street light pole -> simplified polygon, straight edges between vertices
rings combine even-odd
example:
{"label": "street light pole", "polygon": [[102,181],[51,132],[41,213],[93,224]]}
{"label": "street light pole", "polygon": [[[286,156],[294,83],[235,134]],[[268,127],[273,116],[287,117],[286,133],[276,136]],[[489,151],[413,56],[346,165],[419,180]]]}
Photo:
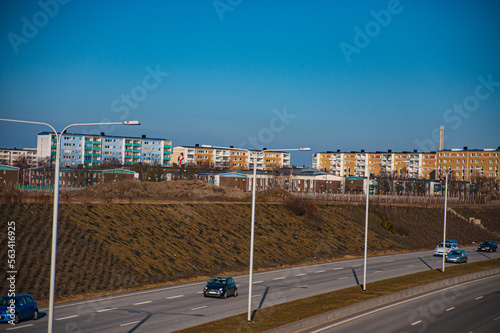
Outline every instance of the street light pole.
{"label": "street light pole", "polygon": [[7,119],[0,119],[2,121],[21,123],[36,124],[50,127],[56,136],[56,157],[55,166],[54,189],[53,221],[52,230],[51,266],[50,273],[50,287],[48,319],[48,332],[52,333],[53,331],[55,289],[56,281],[57,238],[58,224],[59,192],[60,166],[60,149],[62,134],[69,128],[75,126],[89,126],[112,125],[140,125],[139,121],[108,122],[106,123],[83,123],[67,125],[58,136],[57,132],[54,127],[47,123],[30,121]]}
{"label": "street light pole", "polygon": [[368,173],[367,174],[366,194],[365,215],[365,224],[364,247],[364,258],[363,265],[364,269],[363,280],[362,291],[366,291],[367,268],[367,257],[368,235],[368,227],[369,205],[369,192],[370,172],[370,168],[375,164],[379,164],[383,162],[374,162],[369,165],[367,164]]}
{"label": "street light pole", "polygon": [[444,207],[444,211],[443,232],[443,245],[442,266],[442,271],[444,274],[445,270],[446,244],[446,232],[447,212],[447,204],[448,184],[448,176],[452,169],[450,168],[445,174],[445,192]]}
{"label": "street light pole", "polygon": [[255,218],[256,196],[256,167],[258,154],[262,153],[265,151],[310,151],[310,148],[277,149],[265,149],[261,151],[252,152],[248,149],[242,148],[231,148],[218,146],[206,145],[202,145],[202,147],[224,149],[243,150],[249,153],[250,160],[253,154],[254,158],[253,172],[252,189],[252,197],[251,220],[251,226],[250,247],[249,280],[248,310],[247,317],[247,322],[252,322],[252,309],[251,302],[252,298],[253,276],[254,238],[255,240]]}

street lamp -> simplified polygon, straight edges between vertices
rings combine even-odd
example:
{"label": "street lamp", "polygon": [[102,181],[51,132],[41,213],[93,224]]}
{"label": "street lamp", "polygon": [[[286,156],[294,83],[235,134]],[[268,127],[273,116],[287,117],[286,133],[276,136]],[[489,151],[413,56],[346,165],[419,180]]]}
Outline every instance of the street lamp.
{"label": "street lamp", "polygon": [[251,305],[252,294],[253,278],[253,266],[255,225],[255,217],[256,195],[256,174],[257,156],[262,153],[266,151],[310,151],[310,148],[303,148],[281,149],[264,150],[260,151],[253,152],[248,149],[240,148],[232,148],[216,146],[206,145],[202,145],[202,147],[212,148],[227,149],[241,150],[246,151],[254,158],[253,170],[252,193],[251,225],[250,249],[249,270],[249,285],[248,308],[247,321],[250,322],[252,321]]}
{"label": "street lamp", "polygon": [[76,126],[89,126],[112,125],[140,125],[139,121],[108,122],[104,123],[83,123],[71,124],[65,127],[58,135],[54,127],[47,123],[30,121],[7,119],[0,119],[0,121],[34,124],[42,125],[50,127],[54,133],[57,139],[55,169],[54,190],[53,220],[52,237],[51,262],[50,285],[49,307],[48,322],[48,332],[53,333],[53,319],[55,291],[56,269],[57,242],[58,220],[59,192],[59,186],[60,154],[60,147],[62,135],[68,128]]}

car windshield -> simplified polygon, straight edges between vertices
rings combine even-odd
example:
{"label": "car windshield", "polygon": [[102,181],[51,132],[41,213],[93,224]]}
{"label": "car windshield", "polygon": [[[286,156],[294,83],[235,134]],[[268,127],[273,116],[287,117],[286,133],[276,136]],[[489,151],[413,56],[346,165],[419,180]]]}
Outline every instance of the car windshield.
{"label": "car windshield", "polygon": [[226,278],[216,277],[212,278],[209,282],[211,284],[226,284],[227,280]]}
{"label": "car windshield", "polygon": [[487,241],[485,241],[481,244],[483,245],[487,245],[487,246],[491,245],[491,243]]}
{"label": "car windshield", "polygon": [[0,306],[6,306],[10,305],[10,299],[13,299],[10,297],[2,297],[0,300]]}
{"label": "car windshield", "polygon": [[453,250],[448,254],[453,255],[460,255],[461,253],[462,252],[457,250]]}

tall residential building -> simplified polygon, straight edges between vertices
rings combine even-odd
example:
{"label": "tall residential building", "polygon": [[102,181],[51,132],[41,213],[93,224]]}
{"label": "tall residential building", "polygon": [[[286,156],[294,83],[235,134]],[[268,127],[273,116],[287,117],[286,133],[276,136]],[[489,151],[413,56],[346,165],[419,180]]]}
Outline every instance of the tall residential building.
{"label": "tall residential building", "polygon": [[24,158],[26,163],[30,167],[36,167],[38,162],[37,152],[36,148],[23,148],[19,149],[15,148],[11,149],[6,148],[2,149],[0,147],[0,164],[3,165],[13,166],[17,165],[20,160]]}
{"label": "tall residential building", "polygon": [[[71,167],[75,167],[81,164],[87,167],[104,163],[114,163],[128,165],[140,163],[152,165],[161,165],[167,167],[171,166],[172,140],[153,138],[147,138],[144,134],[141,138],[137,137],[131,137],[109,136],[102,132],[100,135],[75,134],[65,133],[61,138],[61,155],[60,160],[61,166]],[[40,132],[37,138],[37,150],[40,158],[50,157],[53,163],[55,161],[57,140],[55,134],[50,132]]]}
{"label": "tall residential building", "polygon": [[[228,148],[206,147],[197,145],[193,146],[177,146],[173,148],[173,161],[178,165],[189,165],[208,168],[227,168],[231,170],[249,170],[253,168],[254,159],[247,150],[236,148]],[[271,170],[286,167],[290,167],[290,153],[275,151],[252,151],[252,153],[259,153],[257,156],[257,164],[256,168],[259,170]]]}
{"label": "tall residential building", "polygon": [[500,180],[499,170],[500,162],[500,146],[496,149],[475,149],[469,150],[466,146],[462,149],[441,150],[437,152],[437,159],[436,163],[439,170],[448,170],[452,168],[451,175],[455,180],[469,181],[476,176],[484,176]]}
{"label": "tall residential building", "polygon": [[469,150],[465,147],[461,149],[442,150],[437,152],[391,152],[356,152],[325,152],[313,154],[313,168],[343,177],[355,176],[360,177],[366,177],[368,172],[372,175],[378,176],[382,173],[390,173],[405,178],[419,178],[432,179],[441,178],[445,174],[441,171],[452,169],[452,175],[455,180],[470,181],[473,176],[485,176],[500,180],[498,171],[500,164],[500,146],[496,149],[477,149]]}

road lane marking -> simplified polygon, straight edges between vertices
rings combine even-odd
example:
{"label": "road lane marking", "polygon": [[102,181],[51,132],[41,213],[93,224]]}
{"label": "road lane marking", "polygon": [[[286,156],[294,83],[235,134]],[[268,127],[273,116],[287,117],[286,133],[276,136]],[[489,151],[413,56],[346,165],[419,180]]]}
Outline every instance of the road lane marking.
{"label": "road lane marking", "polygon": [[363,265],[360,264],[358,265],[354,265],[351,267],[361,267]]}
{"label": "road lane marking", "polygon": [[348,277],[340,277],[342,278],[338,278],[338,280],[348,279]]}
{"label": "road lane marking", "polygon": [[79,317],[79,315],[73,315],[65,317],[54,319],[57,320],[64,320],[72,318]]}
{"label": "road lane marking", "polygon": [[121,327],[134,324],[139,323],[141,322],[139,321],[133,321],[135,322],[131,322],[119,325],[121,326]]}
{"label": "road lane marking", "polygon": [[307,275],[305,273],[302,273],[294,275],[297,277],[303,276]]}
{"label": "road lane marking", "polygon": [[311,332],[314,333],[318,333],[344,324],[375,313],[404,304],[442,292],[478,282],[479,281],[487,280],[495,277],[496,276],[492,276],[466,282],[435,291],[418,296],[389,305],[381,307],[376,309],[350,318],[324,327]]}
{"label": "road lane marking", "polygon": [[201,307],[197,307],[190,309],[193,311],[205,308],[208,306],[199,306]]}
{"label": "road lane marking", "polygon": [[485,296],[480,296],[476,298],[474,299],[477,300],[484,298],[483,297]]}
{"label": "road lane marking", "polygon": [[379,270],[372,273],[379,273],[384,271]]}
{"label": "road lane marking", "polygon": [[418,324],[422,322],[422,320],[420,320],[411,324],[413,326]]}
{"label": "road lane marking", "polygon": [[254,284],[262,283],[265,281],[256,281],[254,282],[252,283]]}
{"label": "road lane marking", "polygon": [[409,266],[405,266],[408,267],[414,267],[416,265],[407,265]]}
{"label": "road lane marking", "polygon": [[315,273],[322,273],[326,271],[324,270],[320,270],[318,271],[313,272]]}
{"label": "road lane marking", "polygon": [[301,285],[296,288],[308,288],[308,285]]}
{"label": "road lane marking", "polygon": [[185,295],[175,295],[177,296],[172,296],[166,298],[168,299],[173,299],[182,297]]}
{"label": "road lane marking", "polygon": [[281,280],[287,278],[283,276],[281,277],[273,278],[273,280]]}
{"label": "road lane marking", "polygon": [[133,305],[140,305],[150,303],[153,301],[143,301],[145,302],[141,302],[132,304]]}
{"label": "road lane marking", "polygon": [[386,260],[385,262],[387,263],[388,262],[393,262],[395,260]]}
{"label": "road lane marking", "polygon": [[97,310],[98,313],[103,312],[110,311],[115,309],[117,308],[104,308],[106,309]]}
{"label": "road lane marking", "polygon": [[452,310],[456,308],[455,307],[451,307],[451,308],[446,309],[447,312]]}
{"label": "road lane marking", "polygon": [[[339,268],[334,268],[334,270],[341,270],[345,268],[343,267],[337,267]],[[358,266],[354,266],[352,267],[356,267]],[[361,266],[360,264],[359,266]]]}
{"label": "road lane marking", "polygon": [[35,325],[33,324],[26,324],[28,325],[18,326],[17,325],[14,327],[6,329],[7,330],[13,330],[29,327]]}
{"label": "road lane marking", "polygon": [[253,297],[258,297],[262,295],[263,294],[258,294],[256,295],[251,296]]}
{"label": "road lane marking", "polygon": [[494,319],[492,320],[495,321],[500,319],[500,318],[500,316]]}

